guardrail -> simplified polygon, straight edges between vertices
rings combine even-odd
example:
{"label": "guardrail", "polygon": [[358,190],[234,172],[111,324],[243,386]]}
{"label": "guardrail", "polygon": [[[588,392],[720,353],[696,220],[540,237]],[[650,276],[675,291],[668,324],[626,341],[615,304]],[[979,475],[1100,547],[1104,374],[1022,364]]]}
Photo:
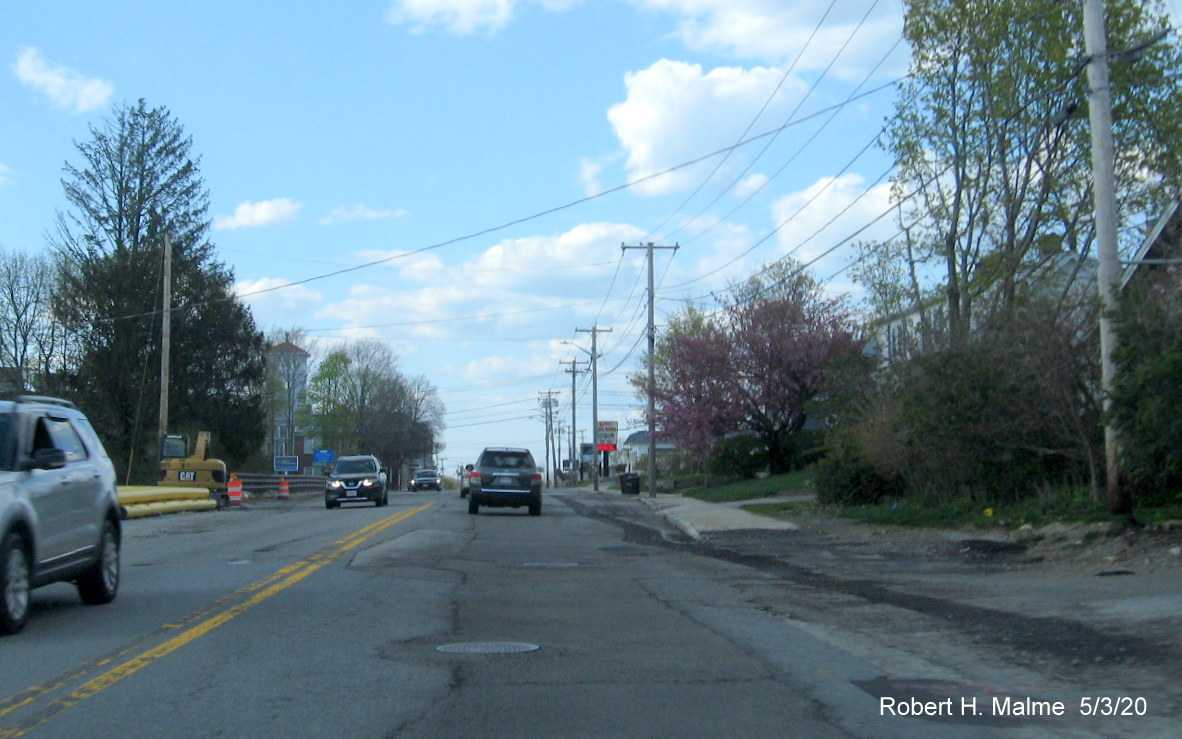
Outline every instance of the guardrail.
{"label": "guardrail", "polygon": [[[276,497],[278,493],[278,485],[281,476],[276,474],[237,473],[238,478],[242,481],[244,492],[256,497]],[[307,493],[323,494],[325,485],[325,477],[317,475],[286,475],[292,494]]]}

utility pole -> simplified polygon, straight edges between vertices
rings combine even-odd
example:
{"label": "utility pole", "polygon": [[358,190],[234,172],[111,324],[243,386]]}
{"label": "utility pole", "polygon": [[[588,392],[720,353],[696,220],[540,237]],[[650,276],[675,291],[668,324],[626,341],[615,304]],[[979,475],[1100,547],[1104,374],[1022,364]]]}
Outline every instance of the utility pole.
{"label": "utility pole", "polygon": [[[1115,385],[1116,366],[1113,357],[1118,338],[1113,318],[1118,302],[1117,287],[1120,271],[1117,243],[1117,225],[1110,83],[1103,0],[1084,0],[1083,9],[1086,53],[1089,61],[1087,66],[1089,111],[1091,136],[1095,222],[1098,257],[1098,286],[1101,303],[1100,332],[1103,407],[1107,416],[1111,406],[1111,395]],[[1108,505],[1111,513],[1124,514],[1131,512],[1131,503],[1121,484],[1118,452],[1119,440],[1116,425],[1108,419],[1105,424],[1106,483]]]}
{"label": "utility pole", "polygon": [[578,463],[579,457],[577,453],[577,441],[575,437],[575,430],[577,429],[576,414],[576,378],[578,373],[586,370],[579,370],[577,366],[580,363],[576,360],[571,360],[567,361],[560,361],[559,364],[568,364],[571,366],[564,371],[571,375],[571,422],[570,445],[570,458],[572,465],[582,466]]}
{"label": "utility pole", "polygon": [[539,393],[539,396],[546,396],[540,400],[540,404],[545,412],[545,439],[544,444],[545,448],[546,468],[546,483],[548,487],[551,486],[551,453],[553,442],[552,410],[555,403],[553,396],[556,391],[545,391]]}
{"label": "utility pole", "polygon": [[591,361],[593,406],[593,445],[595,449],[595,461],[593,473],[593,490],[598,492],[599,488],[600,469],[602,462],[602,456],[598,449],[597,437],[598,429],[597,384],[597,360],[598,356],[597,345],[597,333],[608,333],[613,329],[602,329],[595,325],[590,329],[576,329],[576,332],[583,332],[590,333],[592,337]]}
{"label": "utility pole", "polygon": [[556,486],[561,481],[558,474],[563,468],[561,456],[563,452],[563,441],[564,427],[562,422],[559,419],[555,424],[555,433],[556,437],[555,450],[555,472],[556,470],[555,481]]}
{"label": "utility pole", "polygon": [[648,367],[647,412],[649,444],[648,455],[648,492],[650,499],[656,495],[656,436],[655,413],[655,306],[654,273],[654,249],[669,249],[676,251],[680,245],[664,246],[656,246],[650,242],[643,245],[635,246],[621,245],[622,252],[631,249],[645,249],[647,253],[648,283]]}
{"label": "utility pole", "polygon": [[171,254],[172,248],[170,235],[166,232],[164,237],[163,262],[161,357],[160,376],[159,417],[159,432],[157,438],[158,443],[168,432],[169,414],[170,353],[171,331]]}

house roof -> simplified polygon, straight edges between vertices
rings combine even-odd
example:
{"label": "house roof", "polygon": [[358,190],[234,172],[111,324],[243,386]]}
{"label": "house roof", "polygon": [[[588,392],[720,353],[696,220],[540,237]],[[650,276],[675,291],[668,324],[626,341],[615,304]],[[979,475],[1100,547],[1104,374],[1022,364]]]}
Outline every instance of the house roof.
{"label": "house roof", "polygon": [[301,354],[307,356],[312,356],[307,352],[293,343],[286,340],[273,346],[269,351],[272,353],[278,353]]}
{"label": "house roof", "polygon": [[1126,267],[1122,275],[1120,287],[1124,288],[1143,264],[1155,258],[1179,257],[1177,245],[1179,235],[1182,234],[1182,198],[1174,198],[1142,242],[1132,260]]}
{"label": "house roof", "polygon": [[[625,447],[638,448],[640,447],[647,448],[649,441],[649,435],[647,430],[642,430],[631,433],[625,440],[621,446]],[[670,441],[661,439],[658,432],[657,447],[663,449],[673,449],[677,446]]]}

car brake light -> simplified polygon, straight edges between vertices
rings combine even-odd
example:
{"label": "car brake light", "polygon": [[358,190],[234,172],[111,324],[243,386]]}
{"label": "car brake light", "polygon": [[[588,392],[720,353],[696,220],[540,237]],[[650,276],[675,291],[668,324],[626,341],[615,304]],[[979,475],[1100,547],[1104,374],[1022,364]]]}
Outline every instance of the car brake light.
{"label": "car brake light", "polygon": [[541,480],[543,476],[539,473],[535,473],[531,476],[533,480]]}
{"label": "car brake light", "polygon": [[481,473],[477,471],[472,471],[469,475],[470,479],[474,479],[477,480],[481,479]]}

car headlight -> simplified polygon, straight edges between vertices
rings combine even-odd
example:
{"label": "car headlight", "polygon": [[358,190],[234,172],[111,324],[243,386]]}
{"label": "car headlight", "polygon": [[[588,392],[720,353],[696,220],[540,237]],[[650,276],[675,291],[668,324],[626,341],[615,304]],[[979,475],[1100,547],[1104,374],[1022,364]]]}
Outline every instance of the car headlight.
{"label": "car headlight", "polygon": [[362,485],[368,487],[372,486],[376,483],[373,479],[367,478],[362,481]]}
{"label": "car headlight", "polygon": [[334,489],[339,489],[342,485],[341,481],[337,480],[332,480],[328,482],[328,487]]}

